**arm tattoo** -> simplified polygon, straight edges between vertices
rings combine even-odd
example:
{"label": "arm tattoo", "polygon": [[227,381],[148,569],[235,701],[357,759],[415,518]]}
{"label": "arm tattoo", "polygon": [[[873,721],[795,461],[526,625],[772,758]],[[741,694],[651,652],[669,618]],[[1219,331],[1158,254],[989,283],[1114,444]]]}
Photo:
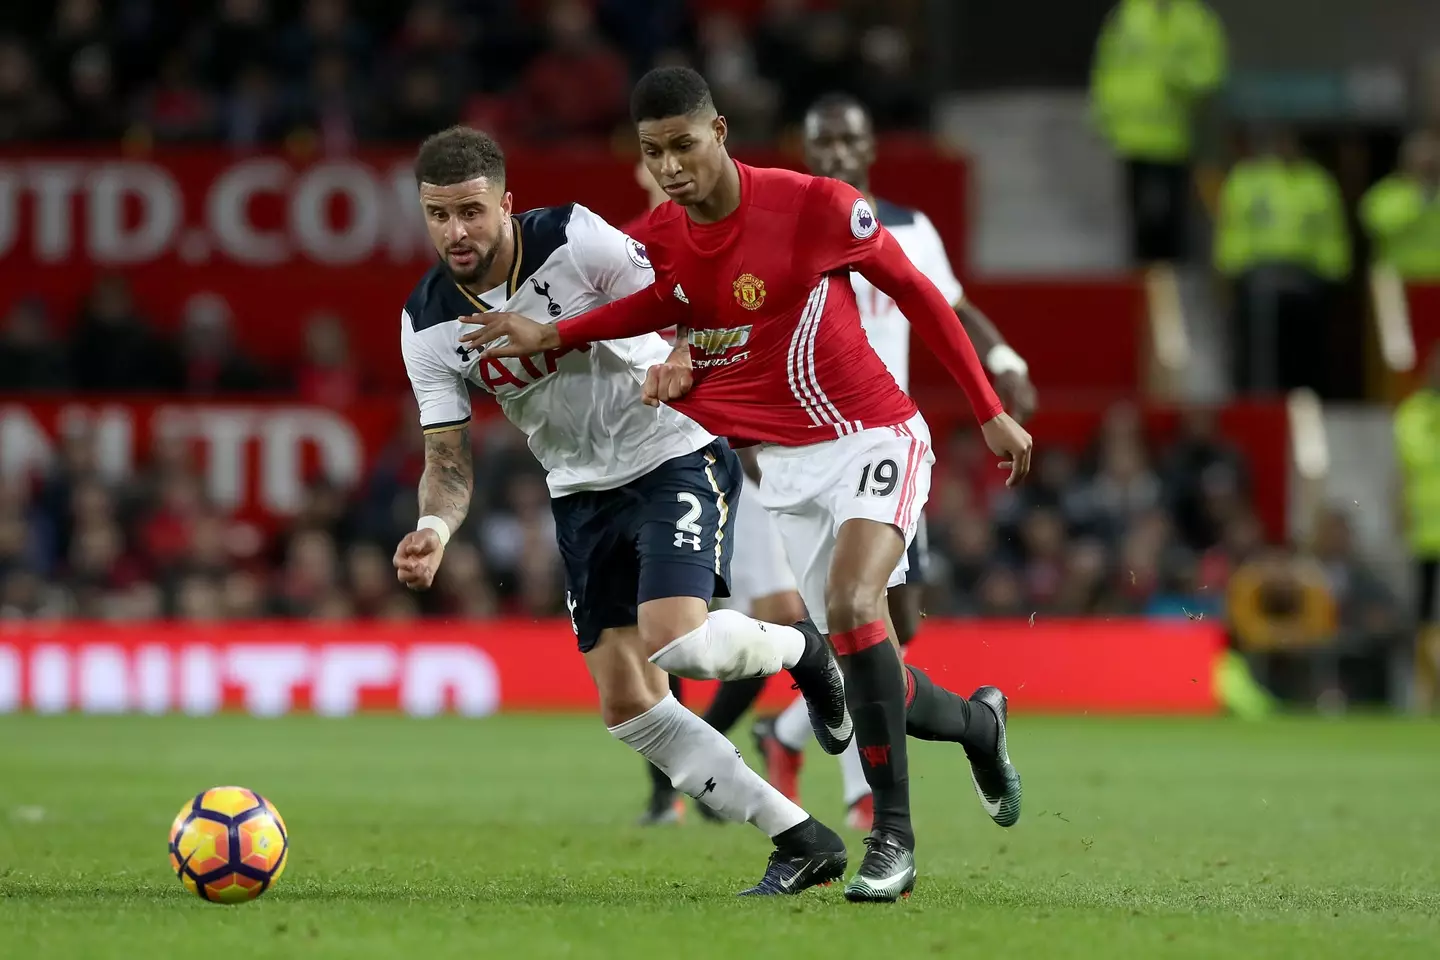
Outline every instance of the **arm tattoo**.
{"label": "arm tattoo", "polygon": [[442,518],[453,533],[467,516],[473,485],[473,469],[469,426],[458,429],[425,435],[425,468],[419,484],[419,508],[421,516],[434,515]]}

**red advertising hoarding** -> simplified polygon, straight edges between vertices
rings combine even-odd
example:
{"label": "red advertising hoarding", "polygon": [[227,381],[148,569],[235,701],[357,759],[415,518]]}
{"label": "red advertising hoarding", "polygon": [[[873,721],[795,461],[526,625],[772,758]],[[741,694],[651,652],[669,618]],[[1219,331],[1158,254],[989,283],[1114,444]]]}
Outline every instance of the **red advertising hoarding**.
{"label": "red advertising hoarding", "polygon": [[290,516],[301,508],[307,483],[322,477],[345,489],[356,487],[407,411],[394,401],[371,401],[354,404],[342,411],[306,404],[101,400],[54,402],[5,401],[0,394],[0,476],[41,476],[56,460],[65,434],[77,428],[92,430],[100,474],[115,481],[132,478],[147,461],[156,442],[165,437],[185,443],[200,473],[208,499],[223,511],[255,519]]}
{"label": "red advertising hoarding", "polygon": [[[191,296],[209,292],[223,297],[234,311],[239,344],[261,360],[282,367],[301,353],[306,318],[322,311],[340,316],[351,333],[351,347],[373,385],[406,385],[398,348],[398,322],[405,297],[434,259],[423,228],[408,150],[367,150],[350,157],[301,159],[285,154],[180,148],[136,156],[33,147],[23,153],[0,153],[0,315],[19,297],[41,295],[62,325],[74,316],[97,274],[116,271],[129,279],[142,312],[162,327],[174,326]],[[518,209],[580,201],[617,225],[644,211],[644,197],[634,180],[635,156],[592,150],[527,151],[509,156],[507,185]],[[875,170],[875,186],[896,203],[925,207],[959,263],[963,261],[965,167],[960,160],[927,147],[895,146]],[[798,157],[770,152],[745,158],[766,165],[798,166]]]}
{"label": "red advertising hoarding", "polygon": [[[558,620],[395,625],[286,623],[133,625],[12,623],[0,626],[0,712],[190,713],[202,715],[224,710],[271,716],[301,711],[343,716],[360,711],[396,711],[419,716],[447,713],[481,717],[501,710],[594,710],[598,701],[567,622]],[[1219,627],[1203,623],[1156,621],[930,621],[909,652],[909,658],[946,686],[966,692],[985,682],[1002,686],[1016,710],[1105,713],[1209,713],[1217,709],[1210,676],[1225,640]],[[786,677],[769,684],[761,707],[782,708],[795,695]],[[707,703],[715,684],[686,683],[688,702],[697,707]]]}

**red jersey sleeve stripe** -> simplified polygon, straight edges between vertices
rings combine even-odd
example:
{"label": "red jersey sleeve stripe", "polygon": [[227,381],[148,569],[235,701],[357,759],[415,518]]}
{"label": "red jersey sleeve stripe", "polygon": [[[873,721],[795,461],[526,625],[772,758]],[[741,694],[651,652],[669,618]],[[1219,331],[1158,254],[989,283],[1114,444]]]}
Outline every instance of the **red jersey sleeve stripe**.
{"label": "red jersey sleeve stripe", "polygon": [[831,424],[841,423],[845,420],[820,385],[815,357],[816,345],[821,324],[823,319],[829,287],[829,277],[823,277],[817,287],[819,298],[806,334],[804,348],[804,366],[814,391],[820,403],[822,416]]}
{"label": "red jersey sleeve stripe", "polygon": [[837,418],[831,418],[821,405],[819,397],[824,395],[806,364],[806,343],[813,329],[818,328],[818,319],[824,308],[828,287],[828,278],[824,278],[811,292],[801,318],[792,336],[787,356],[787,377],[792,393],[815,425],[834,424]]}

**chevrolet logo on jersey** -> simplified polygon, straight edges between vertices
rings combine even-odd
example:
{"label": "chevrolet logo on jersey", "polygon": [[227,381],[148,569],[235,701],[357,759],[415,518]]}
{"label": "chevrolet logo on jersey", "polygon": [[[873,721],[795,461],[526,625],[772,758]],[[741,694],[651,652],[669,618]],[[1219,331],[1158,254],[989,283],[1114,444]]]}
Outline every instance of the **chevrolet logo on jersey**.
{"label": "chevrolet logo on jersey", "polygon": [[722,354],[731,349],[745,345],[748,341],[752,327],[748,325],[742,327],[719,329],[691,330],[689,334],[689,343],[704,353],[710,355]]}
{"label": "chevrolet logo on jersey", "polygon": [[766,295],[765,283],[751,273],[744,273],[733,282],[734,295],[737,302],[742,308],[752,311],[758,309],[763,305]]}

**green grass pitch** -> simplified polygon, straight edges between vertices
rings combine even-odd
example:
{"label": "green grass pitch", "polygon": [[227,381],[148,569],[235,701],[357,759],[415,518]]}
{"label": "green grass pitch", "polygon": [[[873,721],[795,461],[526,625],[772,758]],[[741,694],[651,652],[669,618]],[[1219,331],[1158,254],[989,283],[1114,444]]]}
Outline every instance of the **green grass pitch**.
{"label": "green grass pitch", "polygon": [[[1026,809],[1018,827],[1001,831],[981,813],[958,748],[912,742],[912,777],[921,874],[915,897],[897,906],[850,906],[836,886],[791,898],[737,901],[731,894],[759,877],[769,844],[750,827],[701,823],[647,832],[630,825],[644,795],[641,764],[589,717],[511,716],[486,720],[9,717],[0,717],[0,955],[18,958],[467,958],[819,958],[936,956],[1014,958],[1189,957],[1401,958],[1440,957],[1440,727],[1435,722],[1286,720],[1267,723],[1019,717],[1012,725],[1012,750],[1026,781]],[[189,794],[227,782],[252,787],[276,803],[291,830],[291,859],[284,879],[259,902],[232,907],[205,904],[185,892],[166,866],[169,821]],[[804,782],[809,809],[833,823],[840,822],[836,762],[814,751]],[[852,835],[852,870],[862,847]]]}

